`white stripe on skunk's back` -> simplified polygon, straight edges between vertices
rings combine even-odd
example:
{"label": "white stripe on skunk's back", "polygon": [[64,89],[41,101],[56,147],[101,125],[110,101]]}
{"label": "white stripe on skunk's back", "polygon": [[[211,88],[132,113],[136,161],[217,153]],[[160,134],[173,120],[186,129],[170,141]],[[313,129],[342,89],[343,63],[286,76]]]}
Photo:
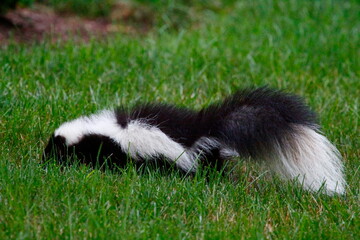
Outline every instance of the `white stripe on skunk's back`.
{"label": "white stripe on skunk's back", "polygon": [[283,176],[292,179],[297,178],[303,184],[305,188],[314,191],[318,191],[324,184],[324,188],[329,195],[336,193],[343,194],[345,191],[345,183],[343,171],[343,167],[340,154],[334,145],[331,144],[327,138],[309,127],[298,125],[294,125],[295,132],[291,136],[287,136],[285,146],[281,146],[277,145],[274,156],[270,157],[273,163],[272,168]]}
{"label": "white stripe on skunk's back", "polygon": [[111,138],[121,145],[123,150],[132,156],[139,156],[143,158],[147,158],[151,159],[152,157],[163,156],[170,160],[175,161],[176,165],[185,171],[195,171],[197,166],[195,159],[191,157],[181,144],[174,141],[159,129],[156,127],[148,125],[138,120],[129,122],[127,127]]}
{"label": "white stripe on skunk's back", "polygon": [[61,125],[55,132],[55,136],[63,136],[66,140],[66,144],[69,146],[79,143],[84,135],[97,134],[109,137],[120,146],[125,153],[129,154],[132,158],[136,160],[140,157],[150,160],[155,157],[163,156],[169,160],[174,161],[177,166],[185,171],[195,171],[197,167],[196,159],[189,154],[182,145],[174,141],[159,129],[155,126],[151,126],[140,120],[133,120],[129,122],[125,128],[121,127],[117,122],[114,111],[105,110],[97,114],[94,114],[88,117],[81,117],[72,121],[67,122]]}
{"label": "white stripe on skunk's back", "polygon": [[115,113],[109,110],[104,110],[98,113],[88,116],[89,117],[84,116],[62,124],[59,128],[55,130],[55,136],[63,136],[66,140],[66,144],[69,146],[79,143],[84,136],[90,134],[99,134],[110,137],[115,134],[119,131],[122,131],[116,120]]}

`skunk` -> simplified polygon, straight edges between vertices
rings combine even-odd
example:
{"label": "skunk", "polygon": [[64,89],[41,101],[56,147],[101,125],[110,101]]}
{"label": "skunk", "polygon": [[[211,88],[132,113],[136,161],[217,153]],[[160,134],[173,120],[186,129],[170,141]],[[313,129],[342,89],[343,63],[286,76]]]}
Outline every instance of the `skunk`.
{"label": "skunk", "polygon": [[75,157],[85,163],[96,164],[103,164],[108,161],[119,167],[124,167],[130,159],[136,162],[154,161],[164,159],[180,170],[189,173],[193,173],[201,166],[207,165],[219,169],[228,161],[234,157],[249,158],[262,164],[286,179],[297,179],[305,189],[312,191],[318,191],[323,188],[328,195],[344,193],[346,184],[344,179],[343,166],[339,152],[320,131],[317,122],[315,113],[310,110],[300,97],[267,88],[241,90],[221,102],[197,111],[164,104],[148,104],[137,106],[130,110],[119,108],[115,110],[105,110],[87,117],[82,117],[62,124],[51,137],[44,151],[44,159],[50,159],[55,158],[63,162]]}

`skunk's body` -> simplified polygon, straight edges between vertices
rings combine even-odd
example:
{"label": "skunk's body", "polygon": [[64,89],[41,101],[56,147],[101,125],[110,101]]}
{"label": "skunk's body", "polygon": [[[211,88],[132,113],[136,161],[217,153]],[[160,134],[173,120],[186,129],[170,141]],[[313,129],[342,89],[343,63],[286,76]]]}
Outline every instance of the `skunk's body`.
{"label": "skunk's body", "polygon": [[343,168],[339,152],[324,136],[320,134],[315,115],[298,97],[265,88],[255,90],[247,90],[238,92],[221,103],[212,105],[199,111],[195,111],[161,104],[139,106],[129,111],[121,109],[115,110],[108,110],[86,117],[82,117],[63,124],[56,130],[45,150],[45,157],[50,157],[55,153],[60,160],[73,154],[86,163],[103,163],[105,159],[121,167],[127,163],[129,158],[135,161],[140,162],[163,158],[185,172],[196,172],[199,163],[220,168],[225,161],[235,156],[248,157],[261,162],[287,179],[298,179],[306,189],[316,191],[323,186],[328,194],[338,193],[342,194],[345,190],[345,181],[343,175]]}

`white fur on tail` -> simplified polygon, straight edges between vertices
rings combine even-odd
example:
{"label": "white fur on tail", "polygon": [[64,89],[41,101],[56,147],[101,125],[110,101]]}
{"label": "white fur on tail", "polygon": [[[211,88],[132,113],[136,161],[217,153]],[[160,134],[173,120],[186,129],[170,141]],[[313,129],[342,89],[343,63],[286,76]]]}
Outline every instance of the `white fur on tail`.
{"label": "white fur on tail", "polygon": [[307,190],[318,191],[323,186],[327,194],[331,195],[335,193],[342,194],[345,192],[345,185],[346,185],[343,172],[343,167],[340,154],[334,145],[331,144],[327,138],[314,130],[308,127],[300,125],[294,125],[295,132],[291,136],[287,136],[282,147],[278,144],[275,148],[275,151],[270,158],[272,164],[271,168],[275,171],[279,173],[284,177],[289,179],[293,179],[297,178]]}

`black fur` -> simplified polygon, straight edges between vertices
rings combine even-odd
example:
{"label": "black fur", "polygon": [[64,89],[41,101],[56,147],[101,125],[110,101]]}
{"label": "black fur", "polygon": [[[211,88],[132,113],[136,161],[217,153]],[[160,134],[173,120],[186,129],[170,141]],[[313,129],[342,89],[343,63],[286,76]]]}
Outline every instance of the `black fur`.
{"label": "black fur", "polygon": [[254,91],[247,90],[238,92],[228,98],[222,103],[213,105],[199,113],[206,122],[209,118],[213,122],[213,126],[210,130],[210,136],[217,137],[221,141],[237,150],[241,156],[245,156],[256,157],[264,152],[268,151],[275,141],[281,144],[285,135],[292,133],[294,124],[306,126],[315,129],[317,128],[317,123],[316,114],[307,107],[302,99],[296,96],[273,90],[266,88],[261,88]]}
{"label": "black fur", "polygon": [[58,136],[56,137],[52,136],[44,152],[44,159],[48,159],[54,157],[60,164],[67,163],[68,157],[74,157],[80,162],[85,164],[89,164],[95,167],[101,167],[106,166],[112,169],[116,166],[119,167],[123,167],[127,164],[128,160],[128,156],[122,151],[121,147],[116,144],[108,137],[96,134],[91,134],[83,136],[79,143],[70,146],[66,146],[64,137]]}

